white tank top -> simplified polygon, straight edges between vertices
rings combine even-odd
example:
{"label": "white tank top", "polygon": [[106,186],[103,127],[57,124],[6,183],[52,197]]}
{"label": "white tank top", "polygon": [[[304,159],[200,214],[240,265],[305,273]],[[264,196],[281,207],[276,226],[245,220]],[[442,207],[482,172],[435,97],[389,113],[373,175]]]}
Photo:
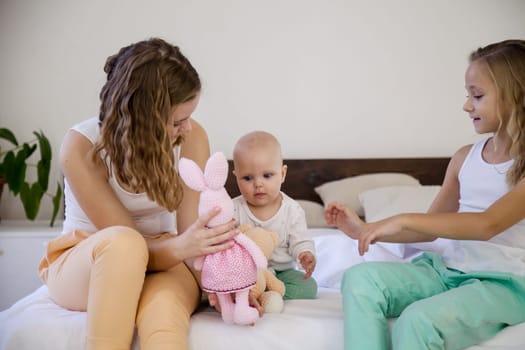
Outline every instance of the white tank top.
{"label": "white tank top", "polygon": [[[145,236],[154,236],[166,232],[176,233],[174,213],[169,212],[155,202],[150,200],[146,193],[137,194],[128,192],[119,185],[112,173],[109,178],[109,184],[123,205],[127,208],[141,233]],[[92,223],[79,205],[71,190],[66,177],[64,183],[65,211],[65,218],[62,231],[64,233],[70,232],[76,229],[80,229],[90,232],[96,232],[97,228]],[[90,140],[90,142],[94,144],[100,135],[97,116],[75,125],[71,129],[80,133]],[[180,147],[176,146],[174,150],[176,165],[178,162],[180,151]],[[110,167],[111,163],[106,165]]]}
{"label": "white tank top", "polygon": [[[475,271],[493,271],[513,273],[525,277],[525,220],[523,220],[487,241],[463,240],[452,240],[449,248],[445,250],[443,256],[447,266],[464,272]],[[484,139],[472,146],[462,166],[458,175],[460,186],[459,212],[482,212],[511,189],[506,182],[506,174],[513,163],[513,160],[498,164],[489,164],[482,157],[482,151],[488,139]]]}

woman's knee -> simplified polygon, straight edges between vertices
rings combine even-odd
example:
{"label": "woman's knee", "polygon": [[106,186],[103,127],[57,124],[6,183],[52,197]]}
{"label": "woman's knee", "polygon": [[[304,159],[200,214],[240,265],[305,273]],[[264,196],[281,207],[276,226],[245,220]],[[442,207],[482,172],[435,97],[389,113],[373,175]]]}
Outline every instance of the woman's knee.
{"label": "woman's knee", "polygon": [[148,248],[144,238],[137,230],[123,226],[113,226],[102,230],[97,233],[98,237],[98,241],[93,250],[93,253],[95,257],[103,254],[112,256],[115,259],[122,259],[128,263],[134,261],[146,266],[149,258]]}

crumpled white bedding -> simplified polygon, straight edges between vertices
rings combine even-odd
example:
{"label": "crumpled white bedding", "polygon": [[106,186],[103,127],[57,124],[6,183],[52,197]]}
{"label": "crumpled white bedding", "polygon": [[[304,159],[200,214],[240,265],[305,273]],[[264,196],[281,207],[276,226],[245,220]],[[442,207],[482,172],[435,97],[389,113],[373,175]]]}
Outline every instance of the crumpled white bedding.
{"label": "crumpled white bedding", "polygon": [[[335,350],[343,349],[343,317],[339,287],[342,272],[349,266],[364,261],[357,254],[354,242],[335,229],[314,229],[312,233],[316,244],[318,265],[314,275],[320,286],[318,298],[314,300],[290,300],[285,302],[285,308],[282,314],[266,314],[252,327],[225,324],[221,319],[219,314],[210,308],[203,308],[192,317],[190,329],[190,350],[216,350],[228,348],[232,350],[259,349],[287,350],[292,349],[312,350],[325,349]],[[42,286],[34,292],[0,313],[0,350],[69,350],[84,349],[86,314],[81,312],[68,311],[54,304],[50,298],[46,286]],[[525,350],[525,323],[518,325],[506,328],[495,337],[479,345],[468,348],[468,350]],[[405,260],[411,257],[394,257],[389,250],[377,246],[375,257],[387,260]],[[136,338],[131,350],[139,350]]]}

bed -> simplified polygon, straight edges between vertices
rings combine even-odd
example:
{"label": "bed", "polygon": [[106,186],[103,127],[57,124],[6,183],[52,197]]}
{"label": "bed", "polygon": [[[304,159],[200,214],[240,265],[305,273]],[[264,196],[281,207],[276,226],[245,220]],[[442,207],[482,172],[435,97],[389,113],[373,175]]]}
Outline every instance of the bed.
{"label": "bed", "polygon": [[[406,245],[396,244],[377,244],[363,257],[358,256],[355,242],[336,229],[325,224],[323,218],[323,205],[333,200],[341,201],[352,207],[366,220],[376,220],[402,211],[425,212],[442,184],[449,158],[377,158],[372,159],[287,159],[288,171],[283,190],[301,203],[307,215],[309,230],[316,245],[318,263],[314,275],[320,287],[317,300],[291,300],[285,302],[284,312],[277,314],[266,314],[252,327],[229,325],[222,322],[220,315],[204,303],[192,317],[190,325],[190,349],[275,349],[343,349],[343,319],[339,286],[343,271],[354,264],[372,260],[408,261],[423,250],[441,251],[447,244],[446,239],[430,243]],[[64,310],[52,302],[44,285],[0,314],[0,350],[72,350],[84,348],[86,313]],[[506,328],[494,338],[467,350],[525,349],[525,323]],[[232,197],[238,194],[234,179],[229,177],[226,186]],[[140,349],[135,338],[132,349]]]}

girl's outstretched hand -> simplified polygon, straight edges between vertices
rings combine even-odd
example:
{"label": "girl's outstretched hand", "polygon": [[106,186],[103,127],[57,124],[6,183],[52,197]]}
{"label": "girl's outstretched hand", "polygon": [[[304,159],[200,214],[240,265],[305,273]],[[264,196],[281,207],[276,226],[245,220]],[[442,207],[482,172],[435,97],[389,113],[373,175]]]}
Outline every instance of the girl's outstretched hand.
{"label": "girl's outstretched hand", "polygon": [[380,240],[380,238],[398,233],[402,230],[401,217],[400,215],[392,217],[373,223],[366,223],[353,211],[341,203],[335,202],[329,204],[325,212],[325,219],[327,224],[335,226],[352,238],[358,240],[358,250],[360,255],[364,255],[369,249],[370,244],[373,244]]}
{"label": "girl's outstretched hand", "polygon": [[334,225],[350,237],[356,240],[360,238],[361,234],[361,227],[365,224],[359,217],[356,213],[344,205],[337,202],[333,202],[328,205],[325,211],[325,219],[328,225]]}
{"label": "girl's outstretched hand", "polygon": [[360,255],[364,255],[369,249],[370,244],[373,244],[380,240],[380,238],[398,233],[402,230],[401,219],[400,221],[401,216],[397,215],[397,216],[390,217],[379,221],[362,225],[361,230],[361,234],[358,241],[358,249]]}
{"label": "girl's outstretched hand", "polygon": [[218,252],[232,247],[234,243],[231,239],[241,232],[236,227],[236,221],[233,219],[228,223],[211,228],[206,227],[209,221],[220,212],[220,208],[214,208],[207,213],[199,217],[183,234],[179,235],[180,243],[180,250],[183,254],[182,259],[184,260]]}

